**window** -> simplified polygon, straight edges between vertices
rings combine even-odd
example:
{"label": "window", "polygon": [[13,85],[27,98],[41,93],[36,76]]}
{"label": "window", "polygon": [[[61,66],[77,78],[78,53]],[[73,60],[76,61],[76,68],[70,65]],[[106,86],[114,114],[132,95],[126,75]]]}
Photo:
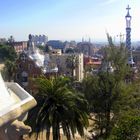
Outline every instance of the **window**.
{"label": "window", "polygon": [[28,73],[24,71],[22,73],[22,82],[27,82],[28,80]]}
{"label": "window", "polygon": [[26,60],[26,56],[25,55],[21,55],[21,60],[24,61]]}
{"label": "window", "polygon": [[22,77],[22,82],[27,82],[28,80],[28,78],[26,77]]}
{"label": "window", "polygon": [[20,76],[17,72],[16,76],[16,80],[19,80],[20,78]]}

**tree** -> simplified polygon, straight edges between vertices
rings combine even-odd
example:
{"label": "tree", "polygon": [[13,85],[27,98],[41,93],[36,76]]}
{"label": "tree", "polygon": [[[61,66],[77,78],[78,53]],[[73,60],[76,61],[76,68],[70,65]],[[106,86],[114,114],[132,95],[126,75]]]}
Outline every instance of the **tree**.
{"label": "tree", "polygon": [[99,133],[99,135],[105,135],[106,137],[110,134],[112,127],[112,123],[113,123],[111,118],[114,117],[111,115],[115,113],[115,109],[116,101],[120,98],[121,94],[121,83],[116,82],[115,77],[114,79],[114,74],[103,72],[102,72],[97,75],[98,76],[91,77],[87,79],[83,82],[83,86],[86,99],[89,101],[90,106],[90,110],[93,114],[94,113],[96,120],[95,118],[96,129]]}
{"label": "tree", "polygon": [[13,36],[12,35],[8,38],[8,42],[11,46],[12,44],[15,40]]}
{"label": "tree", "polygon": [[9,59],[11,61],[15,61],[15,60],[17,57],[16,53],[13,47],[5,45],[0,45],[0,60],[5,61],[7,59]]}
{"label": "tree", "polygon": [[5,66],[3,70],[2,69],[2,74],[4,79],[9,81],[9,82],[13,79],[14,73],[15,67],[16,69],[15,62],[15,61],[17,57],[17,55],[13,47],[5,45],[0,45],[0,62],[1,60],[3,64],[4,61]]}
{"label": "tree", "polygon": [[121,119],[118,124],[114,127],[113,132],[113,133],[110,138],[112,140],[136,140],[140,138],[140,117],[132,116],[126,116],[122,118]]}
{"label": "tree", "polygon": [[37,133],[37,134],[45,129],[47,130],[47,138],[49,139],[50,133],[51,127],[52,129],[53,139],[55,140],[59,140],[60,138],[60,127],[63,131],[63,134],[66,135],[67,139],[70,140],[72,136],[73,137],[74,137],[76,132],[78,132],[82,137],[84,134],[84,128],[87,128],[88,124],[88,116],[87,112],[88,110],[86,101],[82,95],[74,92],[74,91],[70,86],[69,81],[67,78],[61,77],[57,77],[59,78],[51,78],[50,80],[43,78],[41,78],[37,79],[37,86],[38,84],[39,91],[36,98],[38,103],[37,107],[35,107],[29,115],[30,122],[34,122],[34,124],[33,128],[37,128],[35,129]]}
{"label": "tree", "polygon": [[7,80],[8,80],[9,83],[13,78],[15,73],[15,71],[16,67],[15,62],[9,61],[11,60],[6,60],[4,64],[5,65],[3,71],[2,71],[4,79]]}
{"label": "tree", "polygon": [[[113,43],[111,38],[108,34],[109,47],[104,48],[103,52],[104,58],[102,64],[101,70],[96,74],[98,75],[91,76],[84,80],[83,83],[82,88],[83,86],[83,92],[90,105],[90,110],[93,114],[94,112],[96,128],[94,129],[98,130],[99,135],[102,136],[103,134],[104,138],[107,138],[110,134],[112,129],[115,124],[115,121],[116,117],[120,111],[121,110],[121,106],[119,106],[120,101],[119,103],[118,101],[122,98],[124,93],[127,92],[127,86],[125,82],[125,78],[128,73],[129,73],[129,69],[127,65],[127,53],[122,43],[120,47],[116,47]],[[109,71],[110,66],[109,63],[113,67],[113,71]]]}
{"label": "tree", "polygon": [[110,65],[114,68],[114,72],[116,76],[116,81],[117,79],[119,80],[123,80],[125,79],[127,74],[129,74],[130,70],[128,66],[127,67],[128,57],[128,53],[125,47],[125,44],[124,43],[120,43],[120,46],[115,46],[113,43],[112,38],[108,35],[110,34],[107,34],[108,44],[108,46],[104,48],[103,48],[102,52],[103,50],[103,57],[104,55],[102,64],[103,68],[102,66],[103,70],[105,65],[106,66],[108,67],[108,64],[112,64]]}
{"label": "tree", "polygon": [[126,85],[126,87],[124,91],[123,90],[123,94],[121,97],[117,102],[116,107],[116,109],[119,108],[119,110],[117,110],[117,115],[116,113],[114,117],[115,119],[115,124],[111,133],[111,135],[109,138],[109,140],[136,140],[139,138],[140,134],[140,81],[139,79],[137,80],[132,82]]}

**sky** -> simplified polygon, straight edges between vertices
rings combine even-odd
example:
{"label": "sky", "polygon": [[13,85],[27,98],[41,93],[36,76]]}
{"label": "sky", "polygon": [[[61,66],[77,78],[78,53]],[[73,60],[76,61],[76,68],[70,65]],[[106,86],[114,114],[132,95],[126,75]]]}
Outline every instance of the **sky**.
{"label": "sky", "polygon": [[28,34],[44,34],[48,36],[49,40],[55,39],[60,40],[74,40],[81,41],[83,36],[87,41],[90,36],[92,42],[99,41],[106,41],[106,32],[108,32],[115,40],[119,40],[120,33],[125,35],[125,24],[126,26],[125,18],[126,12],[127,14],[126,8],[129,3],[131,8],[130,13],[132,17],[132,31],[131,35],[132,37],[132,41],[140,41],[140,0],[0,0],[0,38],[7,38],[12,34],[17,41],[24,40],[28,40]]}

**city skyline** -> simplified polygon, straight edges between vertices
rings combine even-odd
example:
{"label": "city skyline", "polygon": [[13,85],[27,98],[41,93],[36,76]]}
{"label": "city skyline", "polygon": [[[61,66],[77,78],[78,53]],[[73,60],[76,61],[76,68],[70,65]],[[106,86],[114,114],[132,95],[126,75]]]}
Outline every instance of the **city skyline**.
{"label": "city skyline", "polygon": [[14,0],[12,1],[8,0],[6,1],[2,1],[0,7],[0,37],[4,37],[8,38],[12,34],[16,40],[28,40],[28,34],[43,34],[48,35],[49,39],[70,40],[82,40],[82,36],[87,39],[90,38],[92,42],[99,41],[106,41],[106,32],[108,32],[117,42],[120,38],[116,36],[120,34],[125,34],[125,29],[126,25],[125,20],[125,16],[127,12],[126,9],[127,5],[129,4],[131,8],[130,13],[132,17],[132,41],[140,40],[139,36],[139,32],[140,28],[139,25],[140,1],[136,0],[132,2],[132,0],[116,0],[57,0],[42,0],[39,2],[36,0],[29,0],[31,1],[26,0],[22,1]]}

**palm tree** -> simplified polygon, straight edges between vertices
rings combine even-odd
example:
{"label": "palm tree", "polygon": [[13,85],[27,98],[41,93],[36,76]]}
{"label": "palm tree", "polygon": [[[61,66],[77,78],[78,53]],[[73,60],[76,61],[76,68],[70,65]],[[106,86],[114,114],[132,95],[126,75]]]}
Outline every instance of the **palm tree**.
{"label": "palm tree", "polygon": [[60,77],[56,77],[58,78],[53,78],[49,80],[44,78],[41,78],[37,79],[37,83],[39,90],[39,94],[37,94],[37,99],[38,103],[37,107],[32,110],[31,114],[29,114],[29,118],[34,124],[33,128],[37,128],[35,130],[37,133],[37,139],[39,135],[39,132],[43,131],[45,129],[47,134],[45,139],[49,139],[51,127],[52,129],[53,140],[60,140],[60,127],[63,131],[63,134],[68,138],[66,139],[71,140],[72,136],[74,138],[76,132],[77,132],[81,135],[79,136],[84,136],[84,130],[88,125],[87,102],[81,94],[75,93],[73,89],[71,88],[70,87],[69,80],[68,78]]}
{"label": "palm tree", "polygon": [[71,76],[74,77],[75,75],[74,76],[74,71],[76,68],[78,64],[78,60],[77,55],[76,57],[73,53],[73,55],[68,56],[66,60],[66,67],[71,70]]}
{"label": "palm tree", "polygon": [[9,80],[7,81],[9,82],[13,79],[15,70],[16,68],[15,62],[9,61],[11,60],[6,60],[4,64],[5,64],[4,70],[3,71],[5,79]]}

